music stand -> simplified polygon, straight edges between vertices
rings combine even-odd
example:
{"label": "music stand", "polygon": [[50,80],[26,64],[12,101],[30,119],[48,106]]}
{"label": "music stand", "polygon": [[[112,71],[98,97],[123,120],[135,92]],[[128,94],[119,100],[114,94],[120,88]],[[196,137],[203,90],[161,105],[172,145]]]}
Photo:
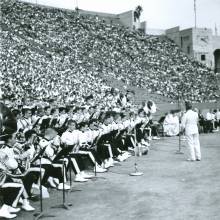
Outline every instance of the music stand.
{"label": "music stand", "polygon": [[64,177],[65,173],[64,175],[65,171],[65,160],[63,157],[62,163],[63,177],[63,182],[62,197],[62,204],[61,204],[54,206],[50,207],[53,208],[60,208],[68,210],[70,205],[71,206],[73,205],[70,203],[66,204],[66,199],[65,194],[64,183],[65,179]]}
{"label": "music stand", "polygon": [[[97,173],[96,168],[97,162],[95,161],[94,173],[95,175],[92,179],[92,181],[96,181],[98,179],[107,179],[104,177],[97,176]],[[93,148],[94,146],[94,149],[97,144],[99,140],[99,139],[104,135],[100,133],[94,140],[93,143],[92,143],[90,148]]]}
{"label": "music stand", "polygon": [[[33,219],[37,220],[43,218],[55,217],[56,216],[44,213],[43,208],[43,203],[42,199],[43,201],[42,194],[42,175],[41,177],[42,172],[42,168],[41,159],[43,157],[38,155],[39,158],[38,158],[40,161],[40,212],[34,214],[34,216],[35,218]],[[45,147],[42,151],[44,152],[45,151]]]}
{"label": "music stand", "polygon": [[[81,191],[83,190],[77,189],[73,189],[72,184],[72,179],[71,168],[69,168],[69,172],[70,182],[70,190],[68,190],[68,193],[80,191]],[[68,160],[70,161],[71,160],[69,156]],[[72,163],[72,162],[71,161],[71,163]]]}
{"label": "music stand", "polygon": [[[53,161],[54,162],[55,162],[63,158],[67,158],[70,164],[72,163],[71,160],[70,153],[73,151],[74,145],[69,146],[65,145],[65,146],[56,156]],[[70,179],[70,190],[68,190],[69,194],[71,192],[81,191],[82,190],[73,189],[72,186],[72,181],[71,168],[69,173]]]}

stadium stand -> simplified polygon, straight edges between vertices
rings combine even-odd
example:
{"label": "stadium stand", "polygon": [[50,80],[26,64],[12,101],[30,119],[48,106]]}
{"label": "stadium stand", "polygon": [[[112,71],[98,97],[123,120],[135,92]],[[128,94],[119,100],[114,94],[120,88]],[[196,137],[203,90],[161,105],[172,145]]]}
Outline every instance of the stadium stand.
{"label": "stadium stand", "polygon": [[92,95],[96,96],[103,91],[103,85],[106,86],[106,81],[101,77],[104,75],[109,75],[129,86],[134,86],[140,88],[144,88],[150,93],[158,94],[176,100],[179,95],[184,99],[190,100],[195,102],[214,101],[218,98],[217,93],[217,85],[215,75],[212,71],[196,61],[190,59],[171,41],[165,38],[160,38],[153,36],[145,36],[141,33],[137,32],[133,32],[121,26],[108,24],[101,20],[94,17],[85,16],[81,16],[78,12],[39,6],[29,4],[12,0],[2,0],[1,5],[2,16],[1,23],[1,57],[0,66],[2,74],[2,82],[1,86],[4,93],[8,97],[12,97],[17,100],[21,99],[25,96],[32,100],[36,99],[40,100],[50,98],[55,98],[61,102],[74,96],[75,99],[81,100],[83,94]]}

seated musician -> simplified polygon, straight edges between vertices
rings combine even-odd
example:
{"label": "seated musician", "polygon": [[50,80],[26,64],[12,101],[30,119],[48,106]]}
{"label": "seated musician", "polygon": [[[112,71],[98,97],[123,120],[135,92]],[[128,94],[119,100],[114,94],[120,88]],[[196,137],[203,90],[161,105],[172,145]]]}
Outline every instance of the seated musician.
{"label": "seated musician", "polygon": [[119,161],[123,161],[129,158],[131,155],[128,151],[128,147],[133,145],[132,144],[130,138],[131,138],[130,134],[132,133],[132,125],[134,128],[134,124],[133,126],[130,119],[130,114],[127,113],[129,112],[126,112],[122,113],[118,113],[118,117],[116,121],[119,127],[119,132],[116,136],[115,140],[117,141],[117,145],[121,153],[118,157]]}
{"label": "seated musician", "polygon": [[17,130],[20,131],[24,132],[28,130],[32,129],[33,126],[32,121],[32,117],[31,119],[32,113],[31,108],[25,107],[23,107],[22,112],[23,113],[23,117],[19,118],[17,122]]}
{"label": "seated musician", "polygon": [[[57,162],[58,161],[54,162],[53,161],[56,156],[57,151],[58,153],[59,147],[55,142],[57,137],[57,133],[54,129],[50,128],[49,128],[45,130],[45,134],[43,138],[42,136],[40,139],[39,145],[41,150],[45,149],[44,150],[43,156],[41,160],[42,167],[45,169],[45,174],[43,178],[42,183],[43,186],[47,186],[47,182],[49,183],[51,187],[57,187],[57,189],[62,190],[64,186],[65,191],[66,190],[70,189],[70,186],[64,183],[65,179],[64,177],[65,175],[62,171],[62,164],[61,164]],[[39,166],[40,161],[38,159],[37,163]]]}
{"label": "seated musician", "polygon": [[40,130],[45,131],[45,128],[46,130],[49,126],[49,122],[50,124],[51,117],[50,112],[51,114],[51,108],[50,106],[46,106],[45,108],[44,106],[44,111],[43,116],[39,119],[38,124],[39,126],[40,124]]}
{"label": "seated musician", "polygon": [[113,112],[113,117],[114,119],[111,124],[112,127],[111,136],[112,139],[111,144],[113,155],[114,160],[122,162],[123,161],[127,159],[128,157],[127,152],[126,154],[123,150],[122,141],[121,143],[122,138],[121,134],[122,130],[126,131],[126,128],[123,123],[122,119],[123,113],[121,113]]}
{"label": "seated musician", "polygon": [[94,166],[94,171],[100,173],[106,172],[107,170],[101,166],[102,162],[101,159],[97,153],[95,149],[95,143],[100,133],[96,128],[96,120],[92,119],[94,120],[90,120],[90,124],[83,122],[79,124],[80,131],[79,132],[79,149],[78,153],[80,154],[87,155],[90,160]]}
{"label": "seated musician", "polygon": [[64,107],[60,107],[59,110],[59,114],[58,121],[59,127],[63,127],[64,125],[67,121],[68,116],[67,111],[68,110]]}
{"label": "seated musician", "polygon": [[[29,204],[29,199],[28,201],[29,196],[27,192],[31,188],[32,184],[29,183],[33,180],[31,176],[28,177],[28,169],[27,171],[26,169],[24,173],[21,173],[18,162],[17,163],[16,159],[21,159],[16,155],[15,155],[13,147],[16,143],[15,136],[15,132],[14,134],[6,135],[3,138],[3,139],[5,143],[1,148],[1,152],[3,152],[6,156],[10,162],[10,166],[7,166],[7,162],[6,164],[4,164],[5,160],[1,161],[5,167],[6,174],[7,178],[4,180],[11,182],[9,183],[14,183],[14,182],[18,183],[22,185],[22,193],[20,193],[21,198],[23,199],[23,203],[22,208],[23,209],[27,211],[32,211],[36,210]],[[17,199],[15,205],[17,205]],[[20,155],[23,156],[25,155]]]}
{"label": "seated musician", "polygon": [[101,131],[99,126],[98,124],[98,120],[96,119],[91,119],[89,122],[89,128],[87,130],[87,143],[91,146],[86,150],[89,150],[93,155],[95,159],[95,164],[94,171],[100,173],[106,172],[108,170],[104,168],[103,167],[103,162],[99,156],[97,152],[97,145],[96,145],[98,141],[100,136],[102,135],[102,131]]}
{"label": "seated musician", "polygon": [[80,132],[76,127],[76,122],[72,120],[69,120],[67,124],[68,125],[68,129],[62,134],[61,138],[61,142],[67,146],[70,147],[72,147],[72,150],[70,151],[68,156],[71,158],[71,164],[76,176],[75,177],[75,181],[78,182],[85,182],[89,180],[87,179],[92,177],[92,176],[84,172],[85,168],[84,162],[79,152],[79,148],[80,136]]}
{"label": "seated musician", "polygon": [[47,127],[53,128],[57,128],[60,126],[58,124],[59,110],[58,108],[55,108],[51,109],[51,117],[49,122],[49,126]]}
{"label": "seated musician", "polygon": [[102,134],[97,143],[97,151],[100,155],[100,159],[101,157],[103,160],[104,168],[108,168],[114,166],[114,163],[118,162],[116,160],[121,153],[118,149],[118,145],[117,147],[114,143],[114,139],[117,133],[118,133],[118,129],[120,129],[120,127],[114,123],[113,122],[113,117],[115,113],[116,112],[114,112],[109,111],[105,113],[100,115],[100,118],[102,118],[103,122],[102,126],[101,124]]}
{"label": "seated musician", "polygon": [[19,199],[23,190],[24,190],[24,186],[20,183],[15,183],[7,173],[8,173],[12,170],[17,168],[17,163],[15,159],[11,158],[9,158],[5,152],[1,150],[0,151],[0,193],[3,197],[3,204],[0,210],[0,218],[4,218],[8,219],[15,218],[17,215],[15,213],[19,212],[21,208],[16,208]]}
{"label": "seated musician", "polygon": [[148,124],[149,121],[147,116],[144,110],[143,109],[139,109],[138,111],[138,115],[135,120],[136,127],[135,125],[136,132],[136,136],[137,142],[143,146],[149,147],[150,145],[148,141],[147,134],[145,129]]}

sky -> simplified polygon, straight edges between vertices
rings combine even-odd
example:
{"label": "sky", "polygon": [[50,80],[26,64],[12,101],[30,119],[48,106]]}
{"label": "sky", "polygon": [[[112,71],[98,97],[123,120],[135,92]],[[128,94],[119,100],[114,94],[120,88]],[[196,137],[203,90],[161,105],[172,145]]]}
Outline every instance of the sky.
{"label": "sky", "polygon": [[[194,20],[194,0],[22,0],[40,4],[64,8],[74,9],[77,4],[80,9],[94,11],[105,12],[117,14],[118,13],[134,9],[137,5],[141,5],[143,8],[143,12],[141,16],[141,21],[147,21],[147,26],[150,28],[163,29],[172,28],[170,27],[180,26],[181,29],[193,27],[195,23]],[[197,26],[202,27],[211,28],[215,31],[215,23],[217,27],[218,33],[220,35],[220,0],[196,0],[197,16]]]}

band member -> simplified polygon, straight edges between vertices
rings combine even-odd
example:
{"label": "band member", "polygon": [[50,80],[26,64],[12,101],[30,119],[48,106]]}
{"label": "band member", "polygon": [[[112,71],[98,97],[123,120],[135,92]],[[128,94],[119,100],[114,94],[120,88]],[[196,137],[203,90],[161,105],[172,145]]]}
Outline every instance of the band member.
{"label": "band member", "polygon": [[[16,207],[18,200],[21,197],[23,199],[23,203],[22,208],[23,209],[27,211],[34,211],[35,209],[30,205],[29,200],[28,201],[29,196],[26,189],[27,189],[32,186],[27,182],[31,179],[27,178],[25,181],[24,179],[27,174],[28,174],[28,170],[25,171],[27,172],[21,173],[18,163],[16,160],[16,156],[14,153],[13,146],[14,146],[16,142],[15,138],[15,134],[11,134],[13,135],[5,135],[3,141],[4,139],[5,144],[1,147],[1,152],[7,156],[3,157],[7,159],[0,160],[2,164],[1,168],[6,174],[6,178],[4,179],[4,183],[13,183],[15,182],[21,184],[17,187],[20,188],[20,193],[18,198],[13,202],[13,206]],[[12,188],[14,184],[10,184],[9,187],[12,186]],[[6,185],[3,185],[3,189],[4,187]],[[19,186],[23,185],[22,186],[22,187]]]}
{"label": "band member", "polygon": [[44,109],[44,114],[40,119],[38,123],[40,126],[40,130],[45,131],[45,128],[46,130],[49,126],[49,122],[50,124],[51,117],[50,112],[51,114],[51,108],[50,106],[46,106]]}
{"label": "band member", "polygon": [[24,189],[24,186],[20,183],[14,183],[14,181],[6,174],[9,173],[11,169],[12,170],[17,168],[17,163],[15,159],[11,158],[9,158],[7,154],[1,150],[0,151],[0,192],[3,197],[3,202],[2,206],[0,210],[0,217],[8,219],[15,218],[17,215],[15,213],[19,212],[21,208],[16,208],[19,199]]}
{"label": "band member", "polygon": [[62,134],[61,138],[61,142],[67,147],[69,148],[73,148],[69,151],[70,164],[76,176],[75,177],[75,181],[78,182],[85,182],[89,181],[87,179],[83,177],[83,175],[81,171],[84,170],[84,164],[81,157],[75,153],[79,151],[79,131],[76,127],[76,122],[72,120],[69,120],[67,124],[68,127],[66,131]]}
{"label": "band member", "polygon": [[[43,156],[41,160],[42,166],[45,170],[45,174],[42,181],[42,185],[47,186],[47,182],[49,181],[50,186],[55,187],[56,187],[60,190],[64,189],[63,188],[67,190],[71,187],[64,183],[64,177],[65,173],[62,173],[62,164],[58,164],[53,162],[59,149],[59,145],[58,147],[54,141],[55,141],[57,136],[57,132],[53,129],[49,128],[47,129],[46,129],[44,137],[42,137],[39,143],[40,148],[41,150],[45,149],[44,150]],[[37,161],[37,164],[39,164],[39,161]],[[58,179],[58,181],[55,180]],[[53,178],[48,178],[51,177]]]}
{"label": "band member", "polygon": [[23,114],[23,118],[22,116],[19,120],[18,118],[17,125],[18,132],[19,131],[26,132],[28,130],[32,129],[33,126],[32,123],[31,115],[32,117],[32,112],[30,108],[23,108],[22,112]]}

